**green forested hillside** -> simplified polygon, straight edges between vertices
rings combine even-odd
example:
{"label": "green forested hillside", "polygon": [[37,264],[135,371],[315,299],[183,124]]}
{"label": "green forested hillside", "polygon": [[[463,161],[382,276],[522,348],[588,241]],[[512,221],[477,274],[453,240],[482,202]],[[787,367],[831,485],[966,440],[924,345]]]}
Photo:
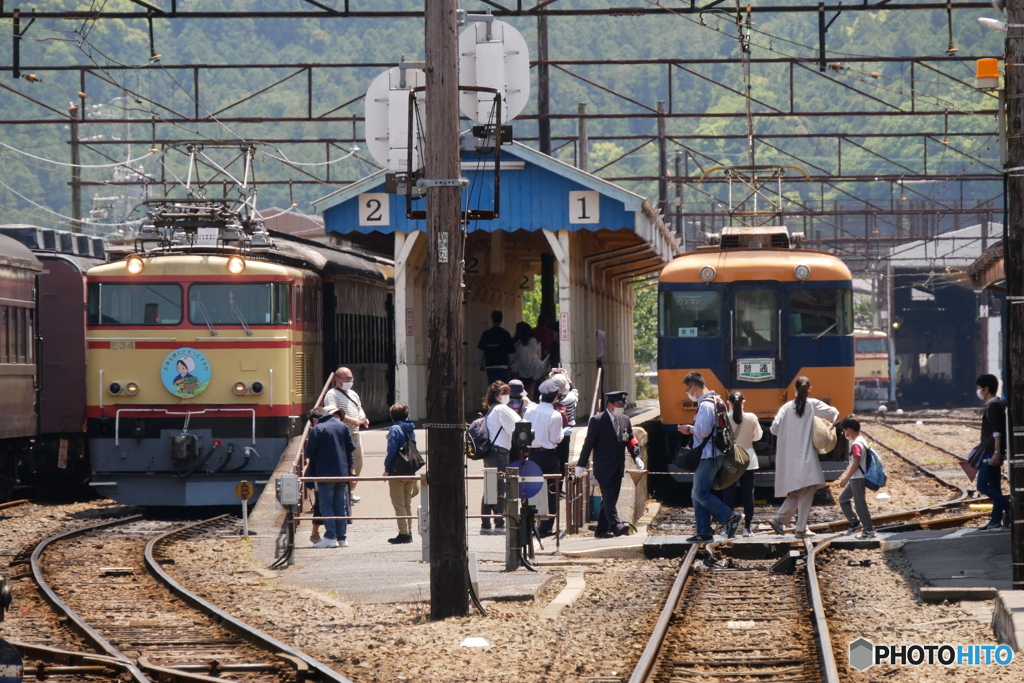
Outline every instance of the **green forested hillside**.
{"label": "green forested hillside", "polygon": [[[423,57],[422,23],[419,19],[154,20],[154,42],[159,61],[151,62],[147,24],[141,14],[139,20],[37,21],[22,40],[21,67],[41,81],[12,80],[9,71],[0,73],[3,84],[61,112],[81,89],[77,73],[43,70],[39,67],[82,65],[95,67],[86,82],[87,104],[95,116],[119,116],[120,85],[130,89],[131,118],[194,113],[192,70],[171,68],[179,65],[361,63],[369,66],[315,71],[313,109],[317,116],[359,97],[385,64]],[[991,163],[995,157],[994,137],[956,139],[956,132],[995,132],[994,117],[957,113],[995,106],[985,96],[930,71],[918,70],[915,83],[917,109],[951,113],[929,117],[843,117],[845,111],[910,110],[910,75],[900,63],[853,63],[851,56],[942,56],[948,45],[945,12],[844,12],[828,30],[828,61],[845,65],[825,80],[813,69],[795,69],[796,111],[835,111],[832,117],[783,116],[757,119],[758,134],[950,131],[950,150],[931,142],[929,170],[960,174],[972,162],[951,149],[976,152]],[[698,16],[552,17],[549,22],[551,60],[708,59],[738,56],[735,26],[726,14],[706,14],[702,26]],[[564,68],[605,88],[596,87],[554,67],[551,71],[552,113],[574,113],[580,101],[596,114],[641,113],[660,100],[671,100],[675,113],[744,112],[743,97],[678,69],[670,89],[664,65],[577,65]],[[70,169],[0,147],[0,196],[2,222],[65,223],[47,211],[70,214]],[[157,136],[164,139],[221,140],[337,138],[362,138],[362,125],[340,122],[262,124],[213,121],[199,124],[158,124]],[[752,58],[817,57],[817,14],[756,14],[752,45]],[[200,115],[208,115],[299,70],[261,68],[244,71],[203,69],[200,76]],[[265,116],[305,116],[307,75],[303,74],[220,114],[219,119]],[[2,126],[0,141],[44,159],[69,161],[68,128],[31,123]],[[993,12],[954,12],[954,39],[963,57],[1000,56],[1003,34],[982,28],[975,19]],[[784,65],[755,63],[752,73],[753,111],[788,110],[789,70]],[[746,163],[745,142],[690,141],[693,158],[702,166]],[[670,119],[668,134],[744,134],[744,118],[704,118]],[[657,175],[657,149],[651,144],[600,172],[605,177]],[[589,133],[594,138],[655,134],[654,119],[593,119]],[[179,0],[178,8],[310,9],[298,0]],[[777,145],[822,169],[835,170],[835,145],[817,140],[796,140]],[[0,119],[29,121],[56,116],[39,104],[0,89]],[[883,174],[903,171],[867,151],[843,147],[844,173]],[[87,1],[41,0],[21,5],[22,11],[78,8],[135,11],[139,7],[128,0]],[[904,166],[920,171],[921,139],[864,144]],[[296,161],[315,162],[344,155],[348,142],[327,152],[322,145],[279,145],[261,150]],[[643,140],[594,140],[590,168],[597,169]],[[709,64],[689,68],[736,91],[743,91],[739,65]],[[186,156],[177,153],[140,162],[148,174],[187,177]],[[256,155],[256,178],[311,178],[265,154]],[[331,166],[331,180],[353,180],[373,170],[372,164],[354,157]],[[291,193],[300,210],[310,210],[308,201],[336,189],[334,182],[294,186]],[[96,118],[81,127],[81,138],[121,139],[122,127]],[[259,206],[288,205],[289,189],[261,188]],[[793,158],[764,144],[757,147],[758,163],[794,163]],[[973,60],[939,67],[961,81],[973,82]],[[536,18],[509,19],[535,45]],[[555,137],[575,136],[575,120],[555,120],[551,128]],[[848,188],[871,197],[888,197],[889,184]],[[422,2],[372,2],[374,8],[419,9]],[[622,0],[605,4],[618,10],[651,6],[644,0]],[[207,156],[225,166],[238,152],[207,149]],[[150,124],[131,124],[128,136],[137,140],[150,136]],[[363,116],[362,101],[356,101],[331,116]],[[84,179],[111,180],[111,169],[85,169]],[[11,40],[0,40],[0,64],[11,65]],[[516,136],[536,136],[534,121],[517,122]],[[86,212],[92,196],[112,195],[116,187],[84,191]],[[594,0],[559,0],[557,7],[599,6]],[[101,164],[108,160],[94,151],[84,151],[82,164]],[[624,183],[648,196],[656,193],[655,183]],[[96,147],[116,159],[124,158],[121,145]],[[485,3],[468,0],[462,5],[472,11],[486,9]],[[132,145],[132,157],[146,155],[149,145]],[[935,186],[921,191],[938,196],[954,190]],[[325,180],[324,167],[308,167],[305,172]],[[690,5],[676,0],[664,0],[663,7]],[[967,186],[968,197],[986,190]],[[537,112],[534,97],[524,115]],[[572,144],[557,153],[571,158]]]}

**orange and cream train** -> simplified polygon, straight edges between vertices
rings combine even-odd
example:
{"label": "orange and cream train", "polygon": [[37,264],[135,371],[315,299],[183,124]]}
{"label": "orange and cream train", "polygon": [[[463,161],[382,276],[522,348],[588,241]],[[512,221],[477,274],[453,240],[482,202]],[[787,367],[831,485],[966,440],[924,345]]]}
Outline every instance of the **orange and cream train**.
{"label": "orange and cream train", "polygon": [[[709,245],[679,256],[664,268],[659,279],[659,327],[658,378],[661,412],[668,458],[683,444],[676,425],[692,423],[696,406],[686,397],[683,379],[690,370],[702,372],[708,387],[724,397],[735,389],[744,392],[747,411],[755,413],[765,428],[763,438],[754,445],[762,466],[757,475],[758,485],[771,482],[775,455],[774,438],[767,429],[781,405],[795,398],[794,379],[805,374],[812,382],[811,396],[832,404],[844,417],[853,411],[854,387],[854,347],[851,273],[846,265],[832,254],[798,247],[798,239],[781,226],[729,227]],[[832,453],[822,456],[826,477],[833,480],[844,469],[844,443],[840,434],[840,444]]]}
{"label": "orange and cream train", "polygon": [[334,287],[361,280],[385,289],[388,278],[372,257],[352,266],[356,256],[281,236],[271,237],[262,227],[226,213],[220,205],[164,204],[151,213],[127,257],[93,268],[88,272],[86,393],[92,483],[99,493],[120,502],[152,506],[224,505],[235,502],[234,485],[243,478],[255,484],[258,492],[271,475],[290,438],[300,433],[306,411],[314,405],[338,354],[325,353],[323,316],[334,316]]}

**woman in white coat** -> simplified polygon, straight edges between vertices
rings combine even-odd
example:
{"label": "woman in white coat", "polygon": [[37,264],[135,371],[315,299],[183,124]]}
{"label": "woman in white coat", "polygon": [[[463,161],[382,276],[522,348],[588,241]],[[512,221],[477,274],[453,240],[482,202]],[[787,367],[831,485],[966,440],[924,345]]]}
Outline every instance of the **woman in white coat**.
{"label": "woman in white coat", "polygon": [[740,494],[744,511],[743,537],[752,536],[751,527],[754,511],[754,472],[759,466],[753,443],[762,438],[763,430],[755,414],[743,411],[745,398],[741,391],[733,391],[727,396],[730,410],[727,414],[729,426],[734,436],[735,443],[746,451],[749,457],[749,466],[736,484],[724,491],[724,501],[729,507],[734,508],[737,490]]}
{"label": "woman in white coat", "polygon": [[839,417],[839,410],[819,400],[808,397],[811,388],[810,381],[806,376],[799,376],[795,382],[797,397],[784,405],[778,412],[770,428],[771,433],[777,436],[775,497],[786,497],[776,515],[769,520],[769,524],[776,533],[783,534],[783,527],[793,515],[797,514],[795,535],[799,540],[807,536],[807,524],[815,490],[826,485],[817,452],[812,443],[813,416],[821,417],[833,425]]}

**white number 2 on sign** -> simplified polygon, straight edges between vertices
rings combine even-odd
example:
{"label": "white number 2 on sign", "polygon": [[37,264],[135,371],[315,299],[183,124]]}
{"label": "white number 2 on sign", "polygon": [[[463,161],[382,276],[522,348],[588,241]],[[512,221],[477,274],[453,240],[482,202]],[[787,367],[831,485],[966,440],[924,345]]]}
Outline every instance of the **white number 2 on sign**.
{"label": "white number 2 on sign", "polygon": [[366,193],[358,195],[359,219],[359,226],[386,226],[390,224],[389,197],[388,193]]}
{"label": "white number 2 on sign", "polygon": [[569,222],[572,224],[595,224],[600,222],[599,192],[595,191],[569,191]]}

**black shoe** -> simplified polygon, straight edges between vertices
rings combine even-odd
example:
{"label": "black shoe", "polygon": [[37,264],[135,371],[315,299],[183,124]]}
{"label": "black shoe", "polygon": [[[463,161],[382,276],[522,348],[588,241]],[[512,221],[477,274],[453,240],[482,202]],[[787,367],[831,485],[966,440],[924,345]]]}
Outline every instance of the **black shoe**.
{"label": "black shoe", "polygon": [[742,514],[739,512],[733,512],[727,521],[725,527],[725,534],[726,538],[734,538],[738,528],[742,520]]}
{"label": "black shoe", "polygon": [[554,531],[551,529],[538,529],[537,535],[541,538],[546,538],[554,535]]}
{"label": "black shoe", "polygon": [[614,536],[618,537],[621,536],[628,535],[630,531],[629,525],[623,524],[615,529]]}
{"label": "black shoe", "polygon": [[595,532],[595,538],[606,539],[613,538],[615,534],[604,531]]}
{"label": "black shoe", "polygon": [[389,544],[403,544],[412,543],[412,534],[398,534],[396,537],[388,539]]}
{"label": "black shoe", "polygon": [[685,542],[693,544],[694,543],[708,543],[713,542],[715,536],[711,535],[695,535],[687,538]]}

